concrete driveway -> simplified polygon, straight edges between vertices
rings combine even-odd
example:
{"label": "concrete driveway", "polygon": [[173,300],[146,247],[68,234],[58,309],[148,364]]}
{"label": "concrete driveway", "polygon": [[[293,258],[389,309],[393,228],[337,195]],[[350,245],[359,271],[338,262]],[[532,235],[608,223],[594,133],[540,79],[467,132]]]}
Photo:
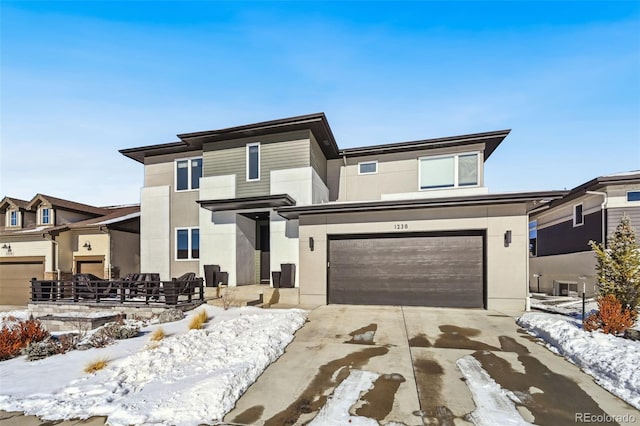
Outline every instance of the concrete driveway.
{"label": "concrete driveway", "polygon": [[576,413],[631,415],[640,423],[640,412],[601,388],[587,375],[571,364],[547,350],[518,328],[512,317],[491,311],[411,307],[387,307],[332,305],[319,307],[310,313],[307,324],[299,330],[283,356],[268,368],[239,400],[234,410],[225,417],[225,422],[241,424],[289,425],[306,423],[318,413],[334,390],[349,374],[351,368],[372,371],[381,375],[374,383],[374,388],[361,394],[359,400],[351,409],[351,414],[374,419],[381,423],[397,422],[409,425],[436,424],[444,425],[469,424],[464,417],[475,409],[473,397],[455,361],[464,356],[472,355],[499,385],[519,396],[523,403],[516,407],[525,420],[541,425],[576,425]]}

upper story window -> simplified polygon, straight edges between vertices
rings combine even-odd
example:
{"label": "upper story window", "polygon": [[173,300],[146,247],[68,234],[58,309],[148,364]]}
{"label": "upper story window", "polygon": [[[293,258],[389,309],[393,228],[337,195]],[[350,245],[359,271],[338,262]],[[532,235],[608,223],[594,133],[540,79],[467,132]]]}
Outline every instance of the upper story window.
{"label": "upper story window", "polygon": [[578,205],[574,205],[573,224],[574,227],[583,225],[584,224],[583,205],[581,204],[576,204]]}
{"label": "upper story window", "polygon": [[628,191],[627,194],[627,201],[630,202],[640,201],[640,191]]}
{"label": "upper story window", "polygon": [[479,153],[465,153],[461,154],[429,157],[424,157],[419,159],[419,182],[421,190],[430,189],[450,188],[470,186],[477,186],[479,183]]}
{"label": "upper story window", "polygon": [[9,226],[14,227],[19,226],[19,220],[18,211],[12,209],[9,213],[7,221],[7,226]]}
{"label": "upper story window", "polygon": [[260,143],[252,143],[246,145],[246,163],[247,181],[256,181],[260,180]]}
{"label": "upper story window", "polygon": [[202,157],[196,158],[176,160],[176,191],[194,190],[199,188],[199,182],[203,172],[203,162]]}
{"label": "upper story window", "polygon": [[378,169],[378,162],[376,161],[370,161],[368,162],[362,162],[358,163],[358,173],[359,175],[368,174],[373,174],[377,173]]}
{"label": "upper story window", "polygon": [[199,228],[176,228],[176,260],[190,260],[199,259]]}
{"label": "upper story window", "polygon": [[44,225],[52,224],[51,223],[51,209],[49,208],[43,208],[39,211],[41,211],[40,219],[41,219],[40,223]]}

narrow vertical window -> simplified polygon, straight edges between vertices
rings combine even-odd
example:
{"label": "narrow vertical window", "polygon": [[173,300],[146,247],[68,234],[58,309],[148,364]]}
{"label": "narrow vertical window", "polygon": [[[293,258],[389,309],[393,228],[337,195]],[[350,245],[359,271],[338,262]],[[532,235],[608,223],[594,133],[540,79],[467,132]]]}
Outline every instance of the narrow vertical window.
{"label": "narrow vertical window", "polygon": [[41,223],[44,224],[50,224],[50,209],[46,208],[42,209],[42,214]]}
{"label": "narrow vertical window", "polygon": [[579,204],[574,206],[574,216],[573,227],[583,225],[584,221],[583,209],[583,205]]}
{"label": "narrow vertical window", "polygon": [[177,248],[177,252],[176,259],[189,259],[189,233],[188,229],[177,229],[177,239],[176,244]]}
{"label": "narrow vertical window", "polygon": [[185,190],[189,189],[189,160],[181,160],[176,162],[176,190]]}
{"label": "narrow vertical window", "polygon": [[460,155],[458,158],[458,182],[459,186],[470,186],[478,184],[478,154],[470,154]]}
{"label": "narrow vertical window", "polygon": [[199,240],[199,229],[192,229],[191,232],[191,258],[194,259],[199,259],[199,249],[200,245]]}
{"label": "narrow vertical window", "polygon": [[203,160],[200,158],[196,159],[191,159],[191,189],[199,189],[199,182],[202,175],[202,164]]}
{"label": "narrow vertical window", "polygon": [[260,145],[261,144],[257,143],[247,145],[247,181],[260,180]]}
{"label": "narrow vertical window", "polygon": [[18,224],[18,212],[16,211],[11,211],[10,214],[10,226],[17,226]]}

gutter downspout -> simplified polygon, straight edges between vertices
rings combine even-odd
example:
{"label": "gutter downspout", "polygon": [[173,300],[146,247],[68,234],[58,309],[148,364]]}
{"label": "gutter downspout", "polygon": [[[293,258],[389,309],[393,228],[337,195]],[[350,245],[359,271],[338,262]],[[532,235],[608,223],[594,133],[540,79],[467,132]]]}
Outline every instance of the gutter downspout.
{"label": "gutter downspout", "polygon": [[111,236],[108,227],[104,226],[99,226],[99,231],[104,233],[107,235],[109,244],[109,250],[108,275],[108,279],[111,280],[112,274],[112,259]]}
{"label": "gutter downspout", "polygon": [[345,153],[342,155],[344,167],[344,179],[345,197],[345,201],[349,200],[348,199],[348,185],[347,187],[348,181],[347,161]]}
{"label": "gutter downspout", "polygon": [[607,243],[606,238],[606,223],[605,210],[608,199],[607,193],[603,192],[595,191],[586,191],[586,194],[593,195],[599,195],[603,197],[603,202],[601,203],[602,221],[602,242],[603,248],[606,248]]}
{"label": "gutter downspout", "polygon": [[[54,256],[55,260],[55,268],[57,275],[57,280],[60,281],[61,279],[61,272],[59,268],[59,242],[55,241],[52,235],[47,233],[43,233],[43,238],[52,242],[55,246]],[[47,235],[51,235],[51,239],[47,239]]]}

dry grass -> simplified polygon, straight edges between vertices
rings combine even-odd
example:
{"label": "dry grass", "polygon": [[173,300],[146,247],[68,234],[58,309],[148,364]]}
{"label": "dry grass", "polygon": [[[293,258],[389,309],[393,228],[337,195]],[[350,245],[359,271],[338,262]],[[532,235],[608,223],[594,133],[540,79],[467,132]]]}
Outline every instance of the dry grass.
{"label": "dry grass", "polygon": [[160,341],[164,339],[165,336],[166,338],[165,330],[164,332],[163,328],[159,327],[153,332],[150,338],[153,341]]}
{"label": "dry grass", "polygon": [[201,329],[204,324],[208,321],[208,316],[205,310],[203,309],[202,309],[195,315],[192,318],[189,324],[189,329],[194,330]]}
{"label": "dry grass", "polygon": [[101,358],[95,360],[91,362],[85,366],[84,372],[91,374],[103,369],[108,365],[109,360],[106,358]]}

